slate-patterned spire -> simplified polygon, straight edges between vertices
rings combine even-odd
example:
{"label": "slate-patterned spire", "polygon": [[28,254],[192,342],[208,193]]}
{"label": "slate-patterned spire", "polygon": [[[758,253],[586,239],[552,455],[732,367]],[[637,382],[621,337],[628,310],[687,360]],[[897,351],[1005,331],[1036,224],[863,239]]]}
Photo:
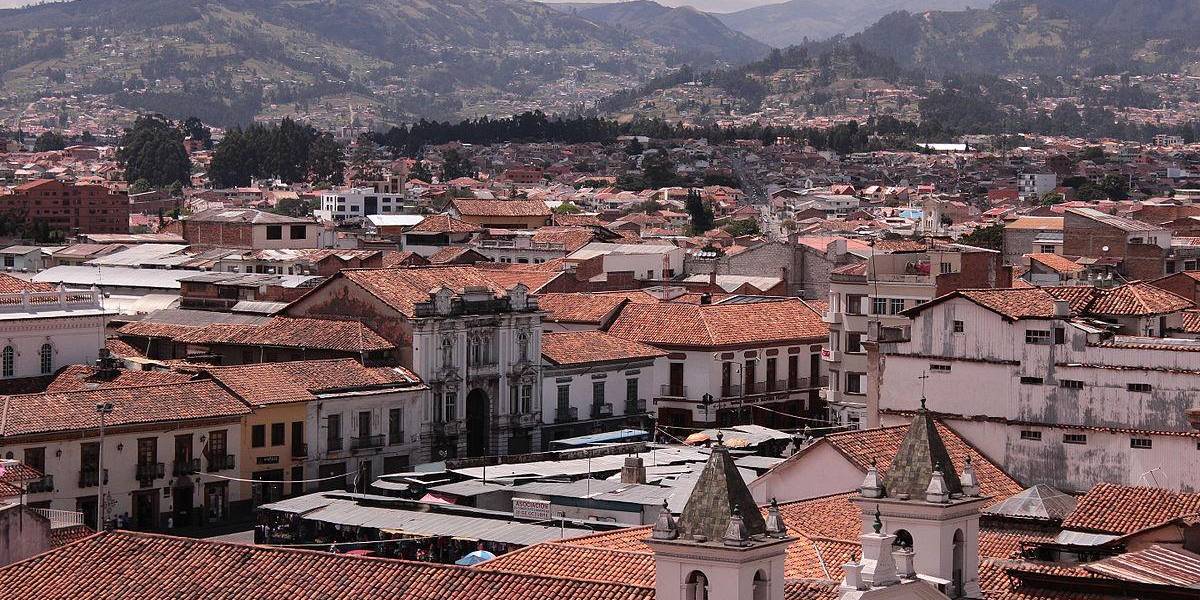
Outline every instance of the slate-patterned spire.
{"label": "slate-patterned spire", "polygon": [[726,447],[720,442],[712,447],[711,454],[676,524],[682,539],[692,539],[702,535],[707,541],[719,541],[724,538],[731,515],[736,507],[748,536],[765,535],[766,531],[765,521]]}
{"label": "slate-patterned spire", "polygon": [[931,414],[923,405],[917,412],[884,478],[886,496],[890,498],[903,498],[906,494],[909,499],[924,500],[935,470],[941,466],[945,492],[949,494],[962,494],[961,483],[952,466],[952,462]]}

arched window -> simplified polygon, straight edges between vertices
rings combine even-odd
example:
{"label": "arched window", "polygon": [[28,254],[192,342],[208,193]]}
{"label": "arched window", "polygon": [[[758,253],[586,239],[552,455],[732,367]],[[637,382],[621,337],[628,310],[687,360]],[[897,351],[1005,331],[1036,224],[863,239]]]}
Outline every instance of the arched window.
{"label": "arched window", "polygon": [[685,581],[685,589],[684,600],[709,600],[707,578],[702,572],[697,570],[690,573]]}
{"label": "arched window", "polygon": [[894,532],[895,538],[892,544],[894,549],[903,549],[912,550],[914,545],[913,539],[910,533],[903,529],[900,529]]}
{"label": "arched window", "polygon": [[753,600],[766,600],[769,598],[770,586],[770,582],[764,570],[760,570],[755,573],[753,582],[752,597]]}
{"label": "arched window", "polygon": [[13,377],[15,373],[15,349],[10,345],[5,347],[0,355],[0,371],[3,377]]}
{"label": "arched window", "polygon": [[41,346],[39,351],[40,371],[43,375],[52,373],[53,363],[53,348],[51,344],[46,343]]}
{"label": "arched window", "polygon": [[529,357],[529,331],[522,330],[517,333],[518,357],[520,361],[527,361]]}

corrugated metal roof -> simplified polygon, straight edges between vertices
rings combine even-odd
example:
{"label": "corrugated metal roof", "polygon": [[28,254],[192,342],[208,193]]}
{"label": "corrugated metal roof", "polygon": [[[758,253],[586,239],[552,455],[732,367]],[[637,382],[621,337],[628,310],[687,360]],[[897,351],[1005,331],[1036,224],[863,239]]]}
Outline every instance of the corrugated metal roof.
{"label": "corrugated metal roof", "polygon": [[1166,585],[1200,590],[1200,555],[1186,550],[1157,545],[1143,550],[1130,552],[1091,563],[1083,566],[1089,571],[1124,581],[1156,585]]}

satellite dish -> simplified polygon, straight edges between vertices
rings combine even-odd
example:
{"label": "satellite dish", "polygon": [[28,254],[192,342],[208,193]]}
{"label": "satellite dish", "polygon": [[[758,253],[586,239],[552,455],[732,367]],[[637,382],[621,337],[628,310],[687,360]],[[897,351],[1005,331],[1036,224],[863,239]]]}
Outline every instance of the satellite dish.
{"label": "satellite dish", "polygon": [[1102,249],[1103,252],[1108,252],[1110,248],[1108,247],[1110,246],[1103,246]]}

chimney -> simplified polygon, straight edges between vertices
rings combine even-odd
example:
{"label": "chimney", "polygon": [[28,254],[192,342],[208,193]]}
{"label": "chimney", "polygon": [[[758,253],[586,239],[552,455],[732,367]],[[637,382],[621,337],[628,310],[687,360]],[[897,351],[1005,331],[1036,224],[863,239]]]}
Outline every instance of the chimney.
{"label": "chimney", "polygon": [[1070,305],[1068,301],[1056,299],[1054,302],[1054,316],[1064,318],[1069,317],[1070,313]]}
{"label": "chimney", "polygon": [[647,473],[642,458],[635,456],[627,456],[624,461],[624,465],[621,471],[621,484],[646,484]]}

